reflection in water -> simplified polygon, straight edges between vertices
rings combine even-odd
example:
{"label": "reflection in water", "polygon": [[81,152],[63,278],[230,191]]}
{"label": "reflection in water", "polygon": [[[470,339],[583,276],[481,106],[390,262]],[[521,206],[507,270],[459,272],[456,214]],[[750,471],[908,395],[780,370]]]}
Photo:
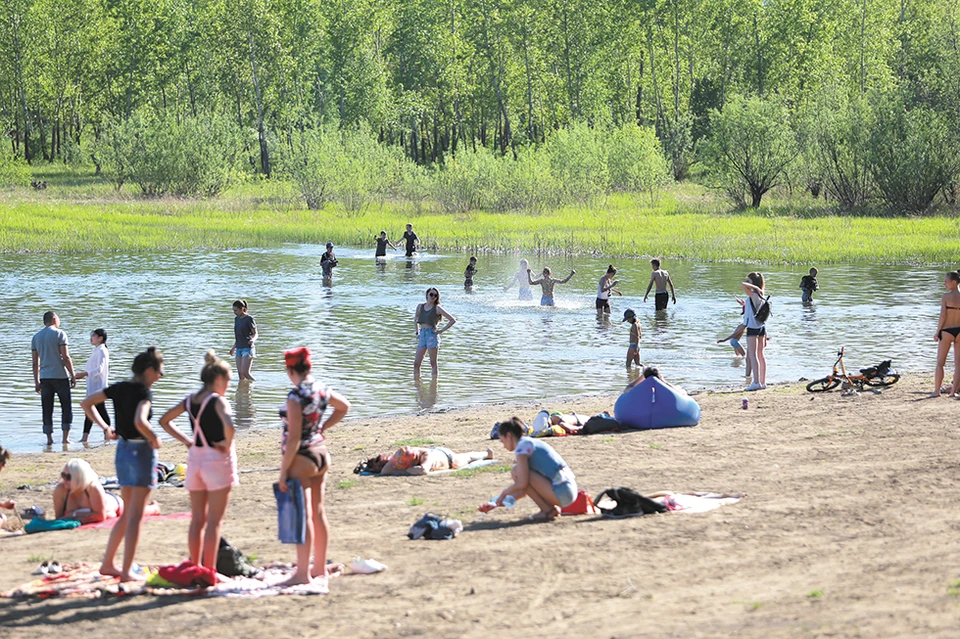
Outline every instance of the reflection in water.
{"label": "reflection in water", "polygon": [[387,262],[385,258],[377,257],[376,260],[376,270],[382,274],[386,272],[386,268]]}
{"label": "reflection in water", "polygon": [[[278,427],[277,411],[289,388],[281,352],[295,346],[309,346],[314,354],[314,375],[352,401],[351,418],[496,402],[528,401],[562,394],[615,393],[623,390],[628,327],[619,321],[625,308],[636,308],[643,327],[641,353],[644,364],[658,367],[667,379],[691,389],[742,384],[729,344],[715,344],[743,319],[733,297],[739,294],[745,267],[736,264],[672,262],[668,266],[682,300],[662,315],[642,300],[650,269],[644,261],[621,260],[623,297],[611,298],[610,327],[595,315],[596,282],[609,262],[580,255],[574,266],[584,274],[563,287],[556,308],[543,308],[501,288],[517,273],[520,256],[488,255],[469,295],[463,291],[463,255],[421,255],[411,260],[395,255],[373,266],[373,250],[340,249],[335,288],[321,286],[317,265],[323,246],[289,245],[278,249],[82,255],[59,261],[43,255],[0,255],[4,292],[0,302],[0,443],[16,452],[42,449],[40,404],[34,392],[28,346],[47,309],[57,310],[70,339],[75,364],[85,362],[91,351],[85,335],[100,325],[109,331],[113,382],[128,377],[131,359],[148,345],[158,344],[166,356],[165,377],[153,387],[157,414],[169,408],[194,389],[205,348],[227,351],[233,339],[232,300],[247,299],[259,326],[257,383],[239,385],[229,393],[239,428]],[[796,381],[828,370],[837,349],[845,345],[851,361],[869,365],[891,356],[900,371],[931,369],[937,348],[933,340],[903,340],[902,336],[937,322],[943,276],[940,268],[854,266],[825,270],[815,306],[803,306],[794,292],[804,269],[787,266],[761,267],[777,305],[769,323],[768,382]],[[427,378],[418,389],[409,386],[414,348],[412,314],[431,284],[440,288],[444,308],[460,320],[444,337],[439,364],[445,382],[442,398]],[[877,285],[867,296],[860,283],[868,279]],[[574,265],[555,260],[558,272]]]}
{"label": "reflection in water", "polygon": [[420,409],[425,410],[433,408],[436,405],[438,397],[438,378],[432,376],[428,383],[424,384],[421,377],[417,376],[414,381],[416,389],[417,403]]}
{"label": "reflection in water", "polygon": [[243,429],[256,427],[257,423],[257,410],[255,405],[252,400],[251,390],[252,384],[245,380],[238,383],[233,401],[234,418],[234,422],[237,428]]}
{"label": "reflection in water", "polygon": [[598,313],[597,318],[597,330],[600,332],[604,332],[608,330],[611,326],[611,320],[609,314]]}
{"label": "reflection in water", "polygon": [[627,368],[627,380],[625,386],[626,386],[638,379],[642,373],[642,368]]}

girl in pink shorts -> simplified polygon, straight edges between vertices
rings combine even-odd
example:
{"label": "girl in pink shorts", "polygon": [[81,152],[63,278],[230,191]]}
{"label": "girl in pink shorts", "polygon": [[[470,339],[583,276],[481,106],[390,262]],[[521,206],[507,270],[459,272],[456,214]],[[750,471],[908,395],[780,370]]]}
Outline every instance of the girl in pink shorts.
{"label": "girl in pink shorts", "polygon": [[[191,514],[188,542],[191,559],[194,563],[215,570],[222,524],[232,487],[239,484],[234,439],[235,431],[231,416],[231,408],[225,397],[232,375],[230,365],[217,357],[211,349],[205,356],[206,363],[201,372],[202,389],[166,412],[159,421],[164,430],[189,448],[185,487],[190,492]],[[192,428],[192,437],[187,437],[172,424],[172,420],[184,413],[188,415]]]}

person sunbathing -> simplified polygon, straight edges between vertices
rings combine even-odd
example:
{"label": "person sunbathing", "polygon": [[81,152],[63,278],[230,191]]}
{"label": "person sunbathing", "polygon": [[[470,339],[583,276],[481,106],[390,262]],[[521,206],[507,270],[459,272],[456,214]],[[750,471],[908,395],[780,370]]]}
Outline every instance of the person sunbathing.
{"label": "person sunbathing", "polygon": [[[0,447],[0,471],[4,468],[11,455],[9,451],[1,446]],[[16,501],[12,500],[0,500],[0,508],[11,510],[15,510],[17,506]],[[2,527],[6,520],[6,516],[0,512],[0,527]]]}
{"label": "person sunbathing", "polygon": [[455,453],[447,447],[416,447],[404,446],[396,451],[380,472],[381,475],[425,475],[431,472],[450,470],[457,470],[477,461],[487,459],[493,459],[493,449],[488,449],[484,452]]}
{"label": "person sunbathing", "polygon": [[[105,491],[100,482],[98,476],[89,463],[82,459],[73,458],[66,463],[61,472],[59,481],[54,489],[53,498],[56,519],[75,519],[85,524],[99,522],[120,517],[123,512],[124,502],[119,496]],[[146,507],[144,515],[160,515],[160,506],[153,500]]]}
{"label": "person sunbathing", "polygon": [[551,426],[556,426],[562,429],[566,434],[578,434],[583,426],[583,423],[579,416],[574,413],[566,414],[555,411],[550,413],[549,422]]}

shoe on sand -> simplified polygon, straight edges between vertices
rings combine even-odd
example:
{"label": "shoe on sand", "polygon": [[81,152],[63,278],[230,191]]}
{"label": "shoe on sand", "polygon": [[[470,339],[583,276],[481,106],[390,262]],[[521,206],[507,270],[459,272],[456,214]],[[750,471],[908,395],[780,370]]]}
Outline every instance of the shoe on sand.
{"label": "shoe on sand", "polygon": [[373,574],[387,569],[386,565],[374,559],[364,559],[357,557],[351,562],[351,572],[355,574]]}
{"label": "shoe on sand", "polygon": [[49,572],[50,565],[48,561],[43,561],[32,574],[35,575],[47,575]]}
{"label": "shoe on sand", "polygon": [[760,390],[764,388],[764,386],[758,383],[752,383],[747,388],[746,386],[745,391],[755,391]]}

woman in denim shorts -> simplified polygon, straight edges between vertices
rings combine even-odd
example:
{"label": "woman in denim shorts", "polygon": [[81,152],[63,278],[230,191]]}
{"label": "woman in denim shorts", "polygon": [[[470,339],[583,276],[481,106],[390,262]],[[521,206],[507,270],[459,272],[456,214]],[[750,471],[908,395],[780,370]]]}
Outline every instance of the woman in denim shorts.
{"label": "woman in denim shorts", "polygon": [[[140,578],[131,573],[145,509],[150,501],[150,496],[157,484],[156,469],[158,458],[159,439],[150,426],[149,421],[152,417],[152,396],[150,387],[163,376],[163,355],[153,345],[135,357],[132,367],[133,379],[118,382],[86,398],[81,405],[88,418],[103,429],[108,439],[118,439],[115,461],[124,507],[122,516],[111,532],[103,562],[100,568],[100,574],[120,577],[121,581],[130,581]],[[115,417],[115,431],[105,423],[94,407],[107,399],[113,400]],[[122,569],[115,566],[115,557],[121,541],[125,542]]]}
{"label": "woman in denim shorts", "polygon": [[[440,295],[438,289],[432,287],[426,290],[426,302],[418,304],[415,315],[415,325],[418,341],[414,365],[414,374],[419,378],[421,366],[425,353],[429,353],[433,378],[438,376],[438,369],[437,360],[439,345],[439,335],[449,329],[456,323],[456,319],[440,306]],[[441,317],[448,321],[444,328],[437,329]]]}

